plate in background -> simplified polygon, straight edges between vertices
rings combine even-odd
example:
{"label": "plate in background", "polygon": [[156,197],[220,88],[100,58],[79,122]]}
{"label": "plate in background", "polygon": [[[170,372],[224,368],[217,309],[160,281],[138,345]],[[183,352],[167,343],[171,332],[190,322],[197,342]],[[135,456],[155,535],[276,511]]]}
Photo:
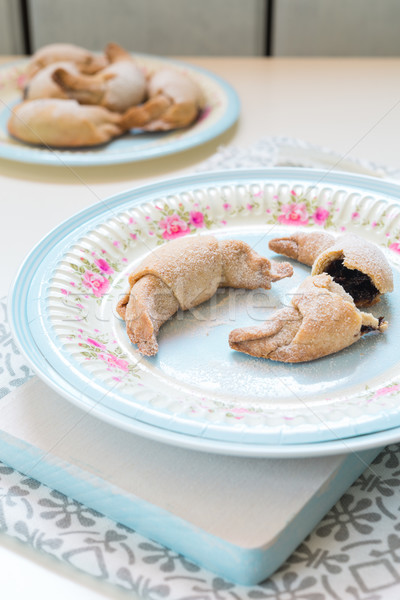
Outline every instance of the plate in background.
{"label": "plate in background", "polygon": [[26,60],[0,67],[0,157],[21,162],[60,166],[94,166],[132,162],[165,156],[192,148],[214,139],[234,124],[238,118],[240,110],[239,99],[234,89],[223,79],[207,70],[180,61],[142,54],[135,54],[139,65],[148,71],[168,66],[181,70],[197,81],[205,94],[206,105],[198,120],[190,127],[169,132],[130,132],[105,145],[83,150],[57,150],[25,144],[10,137],[7,130],[7,125],[11,108],[21,100]]}

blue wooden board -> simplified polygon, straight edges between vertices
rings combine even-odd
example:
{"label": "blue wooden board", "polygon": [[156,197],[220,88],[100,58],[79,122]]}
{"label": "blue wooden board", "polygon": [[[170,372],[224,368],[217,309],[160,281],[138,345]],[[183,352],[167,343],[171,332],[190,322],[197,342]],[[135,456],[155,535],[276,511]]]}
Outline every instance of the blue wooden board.
{"label": "blue wooden board", "polygon": [[199,565],[232,582],[247,585],[257,584],[273,573],[312,530],[324,515],[363,471],[378,453],[379,448],[346,455],[292,459],[245,458],[192,451],[156,442],[118,429],[85,413],[58,396],[37,378],[27,383],[1,400],[2,427],[0,434],[0,459],[24,473],[185,556]]}

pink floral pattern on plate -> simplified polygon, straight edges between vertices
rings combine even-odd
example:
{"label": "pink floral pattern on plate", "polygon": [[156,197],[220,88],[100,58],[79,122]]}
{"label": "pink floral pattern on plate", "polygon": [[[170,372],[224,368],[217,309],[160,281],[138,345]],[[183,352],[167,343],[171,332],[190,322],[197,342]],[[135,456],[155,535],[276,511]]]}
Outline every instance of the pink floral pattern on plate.
{"label": "pink floral pattern on plate", "polygon": [[[114,218],[114,237],[111,232],[103,236],[104,244],[81,244],[75,255],[75,259],[69,262],[69,282],[59,289],[65,306],[74,309],[75,329],[68,338],[70,342],[76,342],[83,362],[103,365],[105,373],[117,384],[124,383],[146,386],[140,367],[120,346],[110,333],[93,324],[90,313],[96,305],[100,307],[110,299],[115,308],[117,291],[126,292],[126,280],[132,255],[145,254],[156,246],[184,236],[224,229],[228,225],[236,226],[245,220],[252,224],[278,225],[289,229],[298,227],[330,229],[339,233],[350,227],[367,227],[395,256],[400,254],[400,228],[388,228],[388,222],[394,222],[400,211],[386,210],[375,216],[373,210],[364,211],[361,199],[353,199],[347,204],[338,200],[331,195],[307,194],[290,188],[271,194],[256,187],[247,189],[238,200],[236,194],[227,194],[221,189],[219,194],[211,199],[206,194],[199,202],[194,194],[186,193],[181,202],[175,198],[173,202],[158,200],[146,205],[146,209],[135,207],[125,213]],[[201,402],[181,400],[193,415],[213,415],[222,413],[225,422],[242,422],[248,424],[250,419],[263,419],[269,412],[260,406],[245,407],[223,405],[214,399],[203,397]],[[383,385],[359,390],[351,399],[353,405],[361,406],[372,402],[384,406],[394,402],[400,391],[400,383],[390,379]],[[295,422],[295,414],[281,414],[283,422]]]}
{"label": "pink floral pattern on plate", "polygon": [[225,226],[227,222],[225,219],[220,219],[213,217],[211,206],[200,207],[199,203],[195,202],[189,207],[181,202],[175,209],[166,204],[156,206],[158,214],[157,217],[149,218],[146,217],[147,225],[145,229],[138,227],[136,221],[132,219],[132,229],[129,233],[129,241],[149,236],[154,238],[157,243],[161,243],[191,234],[220,226]]}
{"label": "pink floral pattern on plate", "polygon": [[107,334],[102,334],[98,331],[88,336],[82,328],[79,328],[77,334],[72,334],[67,337],[69,341],[76,340],[81,351],[81,355],[85,361],[101,361],[106,366],[106,371],[110,373],[112,380],[116,382],[132,383],[136,383],[139,376],[137,372],[137,367],[128,360],[128,357],[119,346],[116,340],[111,340]]}
{"label": "pink floral pattern on plate", "polygon": [[10,88],[18,90],[23,90],[24,88],[26,79],[25,74],[25,64],[19,64],[6,69],[0,71],[0,91],[6,88]]}

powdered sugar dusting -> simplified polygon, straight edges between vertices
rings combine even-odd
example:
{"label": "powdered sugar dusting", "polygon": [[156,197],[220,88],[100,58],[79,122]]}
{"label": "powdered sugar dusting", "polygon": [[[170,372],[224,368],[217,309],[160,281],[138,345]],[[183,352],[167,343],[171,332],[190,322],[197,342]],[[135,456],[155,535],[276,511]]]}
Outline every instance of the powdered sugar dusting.
{"label": "powdered sugar dusting", "polygon": [[[181,193],[179,189],[171,196],[164,189],[159,198],[146,198],[147,205],[129,207],[117,218],[114,214],[77,242],[68,257],[57,269],[57,279],[66,291],[77,293],[80,279],[75,276],[73,290],[68,287],[72,271],[65,272],[66,264],[72,261],[79,270],[80,248],[96,251],[114,271],[113,275],[91,272],[84,281],[102,284],[94,300],[90,298],[86,287],[79,302],[88,320],[87,337],[107,347],[100,354],[111,357],[107,368],[134,366],[146,394],[138,394],[136,386],[121,384],[122,404],[118,404],[118,410],[147,422],[172,423],[179,427],[183,422],[190,432],[192,419],[197,433],[235,437],[231,429],[234,409],[240,411],[244,439],[252,439],[255,422],[267,440],[269,428],[288,435],[290,439],[325,439],[336,425],[353,427],[354,419],[366,425],[383,405],[395,411],[399,401],[390,393],[375,397],[377,388],[391,389],[398,372],[398,357],[393,350],[400,335],[400,302],[396,302],[396,295],[385,297],[370,311],[377,317],[383,314],[390,324],[384,335],[371,333],[343,351],[307,364],[285,364],[249,357],[231,350],[227,342],[229,334],[233,329],[263,323],[276,309],[289,306],[294,294],[311,269],[296,263],[293,277],[276,282],[270,290],[218,290],[210,300],[187,311],[180,311],[160,330],[158,356],[144,359],[127,337],[124,324],[111,315],[110,309],[126,288],[127,276],[158,243],[165,243],[165,220],[170,216],[180,235],[212,233],[217,240],[240,239],[269,259],[284,260],[268,251],[268,238],[293,233],[291,218],[308,220],[303,230],[315,230],[314,218],[324,219],[326,214],[317,212],[320,195],[334,219],[323,223],[336,236],[345,222],[344,210],[335,211],[346,204],[346,193],[325,187],[311,192],[311,186],[297,185],[295,178],[287,184],[280,178],[273,180],[218,186],[211,175],[207,183]],[[68,336],[68,349],[79,363],[80,349],[74,346],[73,333],[81,324],[70,310],[67,320],[60,320],[65,306],[73,294],[64,295],[53,286],[51,300],[56,331]],[[395,232],[386,240],[386,230],[377,225],[357,230],[367,238],[387,245],[395,243]],[[109,347],[107,340],[93,331],[111,328],[110,337],[116,344]],[[103,362],[95,364],[96,381],[101,387]],[[204,227],[195,228],[190,220],[192,210],[203,215],[195,221]],[[86,357],[81,359],[83,371],[94,363]],[[306,191],[311,201],[308,206],[300,195]],[[277,221],[277,216],[284,213],[287,224]],[[106,277],[111,277],[108,293],[103,293],[107,286]],[[365,390],[366,372],[371,390]],[[362,219],[364,203],[357,208]],[[107,396],[106,402],[115,402],[115,397]],[[123,354],[111,355],[114,347]],[[369,203],[368,214],[376,216]],[[290,208],[290,201],[301,209]],[[214,422],[221,428],[214,432]],[[91,345],[87,352],[96,352]],[[109,372],[103,374],[106,382]]]}

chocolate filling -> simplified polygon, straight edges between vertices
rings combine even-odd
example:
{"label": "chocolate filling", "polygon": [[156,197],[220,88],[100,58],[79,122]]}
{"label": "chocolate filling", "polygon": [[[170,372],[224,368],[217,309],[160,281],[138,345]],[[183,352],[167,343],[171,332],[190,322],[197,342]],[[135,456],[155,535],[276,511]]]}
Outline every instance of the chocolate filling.
{"label": "chocolate filling", "polygon": [[383,321],[384,321],[384,317],[379,317],[378,320],[378,328],[366,325],[362,325],[360,331],[361,335],[368,333],[372,331],[377,331],[380,327]]}
{"label": "chocolate filling", "polygon": [[361,335],[374,331],[376,331],[376,328],[372,327],[373,326],[362,325],[360,331]]}
{"label": "chocolate filling", "polygon": [[341,285],[349,295],[351,295],[355,303],[370,303],[375,299],[379,292],[372,282],[369,276],[356,269],[350,269],[345,266],[344,265],[342,260],[335,260],[326,268],[326,272],[333,278],[335,282]]}

